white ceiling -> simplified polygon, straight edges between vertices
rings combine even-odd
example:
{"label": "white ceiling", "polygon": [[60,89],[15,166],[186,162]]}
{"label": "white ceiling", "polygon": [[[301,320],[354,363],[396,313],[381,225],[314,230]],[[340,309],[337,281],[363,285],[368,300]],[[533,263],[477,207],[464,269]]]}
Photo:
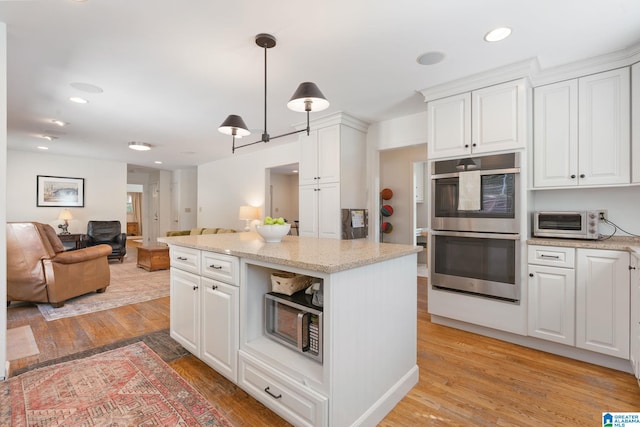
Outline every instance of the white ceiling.
{"label": "white ceiling", "polygon": [[[257,33],[273,33],[279,44],[268,52],[268,131],[272,136],[293,130],[292,126],[304,122],[306,115],[288,110],[285,105],[301,81],[315,81],[332,105],[318,116],[342,110],[370,123],[425,110],[424,98],[416,91],[475,73],[536,57],[543,69],[630,47],[640,41],[640,0],[326,0],[322,1],[194,0],[17,0],[0,2],[0,20],[8,25],[8,148],[35,151],[39,145],[48,145],[48,153],[115,160],[141,166],[173,169],[200,164],[231,155],[231,138],[216,131],[228,114],[240,114],[254,133],[238,143],[259,140],[263,125],[263,51],[253,43]],[[506,41],[490,44],[483,41],[484,34],[492,28],[507,25],[514,31]],[[445,53],[445,61],[433,66],[418,65],[416,57],[431,50]],[[135,152],[127,148],[128,141],[149,142],[154,148],[149,152]],[[102,87],[103,93],[87,93],[71,86],[75,81]],[[78,105],[68,101],[69,96],[84,96],[90,104]],[[37,137],[45,133],[59,136],[52,143]],[[70,123],[62,129],[50,123],[53,118]],[[264,144],[241,150],[262,149]]]}

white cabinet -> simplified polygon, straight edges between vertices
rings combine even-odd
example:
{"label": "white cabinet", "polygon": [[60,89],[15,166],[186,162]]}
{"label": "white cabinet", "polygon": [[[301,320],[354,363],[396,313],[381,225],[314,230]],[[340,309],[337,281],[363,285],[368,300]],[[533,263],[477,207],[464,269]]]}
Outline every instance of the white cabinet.
{"label": "white cabinet", "polygon": [[529,246],[529,287],[528,335],[568,345],[575,346],[575,276],[574,263],[575,249],[537,246]]}
{"label": "white cabinet", "polygon": [[313,129],[308,136],[304,132],[300,137],[301,148],[299,174],[299,235],[307,237],[321,237],[341,239],[341,228],[340,208],[362,208],[366,206],[365,192],[366,150],[365,127],[363,123],[341,113],[310,123]]}
{"label": "white cabinet", "polygon": [[530,245],[528,249],[529,275],[529,309],[528,334],[532,336],[629,360],[629,326],[630,322],[629,287],[629,253],[621,251],[587,249]]}
{"label": "white cabinet", "polygon": [[630,327],[630,359],[635,376],[640,380],[640,254],[635,254],[631,256],[630,264],[631,272],[631,283],[630,314],[631,318]]}
{"label": "white cabinet", "polygon": [[340,210],[340,183],[330,183],[313,186],[300,186],[299,193],[299,215],[300,219],[299,226],[299,235],[309,237],[322,237],[339,239],[341,235]]}
{"label": "white cabinet", "polygon": [[629,68],[624,68],[534,88],[534,184],[535,188],[590,186],[624,184],[630,182],[629,154],[630,150]]}
{"label": "white cabinet", "polygon": [[586,249],[577,249],[576,296],[576,346],[582,348],[629,360],[630,291],[629,252]]}
{"label": "white cabinet", "polygon": [[186,349],[195,355],[199,354],[200,348],[200,276],[171,267],[170,290],[170,336],[178,342]]}
{"label": "white cabinet", "polygon": [[527,85],[523,79],[484,88],[475,91],[428,102],[427,106],[428,124],[428,157],[432,159],[461,156],[517,149],[526,147],[527,105]]}
{"label": "white cabinet", "polygon": [[631,109],[632,119],[631,121],[632,127],[631,131],[632,135],[632,183],[640,183],[640,63],[636,63],[631,68],[632,104]]}
{"label": "white cabinet", "polygon": [[170,296],[170,336],[180,343],[186,349],[235,383],[237,382],[237,353],[239,346],[239,261],[237,257],[184,247],[170,246],[171,263]]}

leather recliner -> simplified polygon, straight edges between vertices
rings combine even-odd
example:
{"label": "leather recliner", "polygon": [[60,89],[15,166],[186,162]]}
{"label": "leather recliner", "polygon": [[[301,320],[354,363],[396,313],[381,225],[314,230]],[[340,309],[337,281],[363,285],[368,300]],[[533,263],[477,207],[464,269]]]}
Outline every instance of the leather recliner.
{"label": "leather recliner", "polygon": [[88,247],[96,245],[105,244],[109,245],[112,249],[112,253],[108,257],[108,259],[117,259],[122,263],[126,252],[126,233],[123,234],[120,221],[89,221],[87,227],[87,231],[86,246]]}
{"label": "leather recliner", "polygon": [[104,292],[110,283],[110,272],[107,257],[111,252],[111,246],[103,245],[71,251],[66,251],[51,225],[32,222],[25,223],[7,223],[7,303],[14,301],[23,301],[39,303],[49,303],[56,308],[63,306],[67,299],[95,291]]}

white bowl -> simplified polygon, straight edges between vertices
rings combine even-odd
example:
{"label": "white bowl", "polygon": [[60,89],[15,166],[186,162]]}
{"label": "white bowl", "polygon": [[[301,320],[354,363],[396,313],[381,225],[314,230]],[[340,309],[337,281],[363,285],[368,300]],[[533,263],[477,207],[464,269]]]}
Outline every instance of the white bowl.
{"label": "white bowl", "polygon": [[283,225],[274,224],[272,225],[256,225],[256,230],[266,243],[279,243],[283,237],[289,233],[291,225],[287,223]]}

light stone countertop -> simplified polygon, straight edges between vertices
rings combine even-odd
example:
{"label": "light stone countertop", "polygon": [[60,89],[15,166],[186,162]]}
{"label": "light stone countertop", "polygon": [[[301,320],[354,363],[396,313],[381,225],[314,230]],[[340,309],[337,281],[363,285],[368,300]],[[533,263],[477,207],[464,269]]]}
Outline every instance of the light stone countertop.
{"label": "light stone countertop", "polygon": [[187,236],[162,237],[157,239],[159,242],[198,249],[252,259],[282,265],[326,273],[333,273],[408,255],[422,251],[422,247],[418,246],[373,242],[366,239],[346,240],[290,236],[285,236],[280,243],[265,243],[256,232],[243,232],[218,234]]}
{"label": "light stone countertop", "polygon": [[636,237],[618,236],[614,236],[607,239],[599,240],[560,239],[552,238],[545,238],[535,237],[528,240],[527,243],[531,245],[552,246],[596,249],[617,250],[630,252],[634,254],[640,255],[640,238]]}

